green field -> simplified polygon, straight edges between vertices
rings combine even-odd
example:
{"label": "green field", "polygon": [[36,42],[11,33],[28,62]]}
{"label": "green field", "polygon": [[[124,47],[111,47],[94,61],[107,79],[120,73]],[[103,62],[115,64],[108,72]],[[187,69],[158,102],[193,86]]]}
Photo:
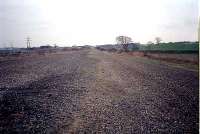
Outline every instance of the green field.
{"label": "green field", "polygon": [[141,51],[145,51],[160,52],[174,52],[179,53],[177,52],[184,53],[198,53],[199,49],[199,43],[197,42],[177,42],[173,43],[161,43],[158,45],[154,44],[150,45],[138,45],[137,50]]}

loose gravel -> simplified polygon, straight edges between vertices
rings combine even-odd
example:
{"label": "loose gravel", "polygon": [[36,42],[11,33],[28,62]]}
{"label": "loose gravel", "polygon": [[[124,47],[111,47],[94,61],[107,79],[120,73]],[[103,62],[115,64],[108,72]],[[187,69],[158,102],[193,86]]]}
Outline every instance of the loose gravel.
{"label": "loose gravel", "polygon": [[0,61],[0,133],[21,133],[43,133],[47,134],[62,133],[149,133],[198,133],[198,109],[198,93],[199,81],[197,72],[187,70],[169,66],[159,63],[143,60],[145,59],[127,55],[113,54],[92,49],[86,50],[57,53],[53,53],[45,55],[35,55],[27,57],[21,57]]}

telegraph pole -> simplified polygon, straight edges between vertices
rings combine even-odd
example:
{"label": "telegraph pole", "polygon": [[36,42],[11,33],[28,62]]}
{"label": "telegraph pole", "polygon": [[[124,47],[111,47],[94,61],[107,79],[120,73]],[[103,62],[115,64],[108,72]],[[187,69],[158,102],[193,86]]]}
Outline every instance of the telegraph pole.
{"label": "telegraph pole", "polygon": [[28,37],[26,38],[27,48],[31,48],[31,41],[30,37]]}

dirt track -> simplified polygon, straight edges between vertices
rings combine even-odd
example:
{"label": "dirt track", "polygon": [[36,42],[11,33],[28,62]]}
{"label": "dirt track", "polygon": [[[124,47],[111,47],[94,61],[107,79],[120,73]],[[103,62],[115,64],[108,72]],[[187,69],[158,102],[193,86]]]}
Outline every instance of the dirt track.
{"label": "dirt track", "polygon": [[76,51],[59,53],[37,56],[21,57],[0,61],[0,133],[80,133],[172,133],[198,133],[198,89],[199,85],[198,81],[198,72],[196,72],[170,66],[142,58],[119,54],[115,54],[93,50]]}

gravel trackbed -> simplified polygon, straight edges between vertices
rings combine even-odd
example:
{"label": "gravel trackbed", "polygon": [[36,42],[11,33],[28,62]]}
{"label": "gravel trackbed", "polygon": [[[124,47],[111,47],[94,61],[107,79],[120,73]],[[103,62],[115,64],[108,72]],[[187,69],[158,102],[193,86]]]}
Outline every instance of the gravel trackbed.
{"label": "gravel trackbed", "polygon": [[198,72],[181,68],[175,67],[148,59],[122,54],[104,52],[93,49],[84,50],[52,53],[41,55],[20,56],[4,59],[0,59],[0,134],[7,134],[15,133],[22,134],[39,134],[96,133],[106,133],[110,134],[135,133],[182,133],[193,134],[198,133],[199,127],[199,90],[198,92],[199,84]]}

